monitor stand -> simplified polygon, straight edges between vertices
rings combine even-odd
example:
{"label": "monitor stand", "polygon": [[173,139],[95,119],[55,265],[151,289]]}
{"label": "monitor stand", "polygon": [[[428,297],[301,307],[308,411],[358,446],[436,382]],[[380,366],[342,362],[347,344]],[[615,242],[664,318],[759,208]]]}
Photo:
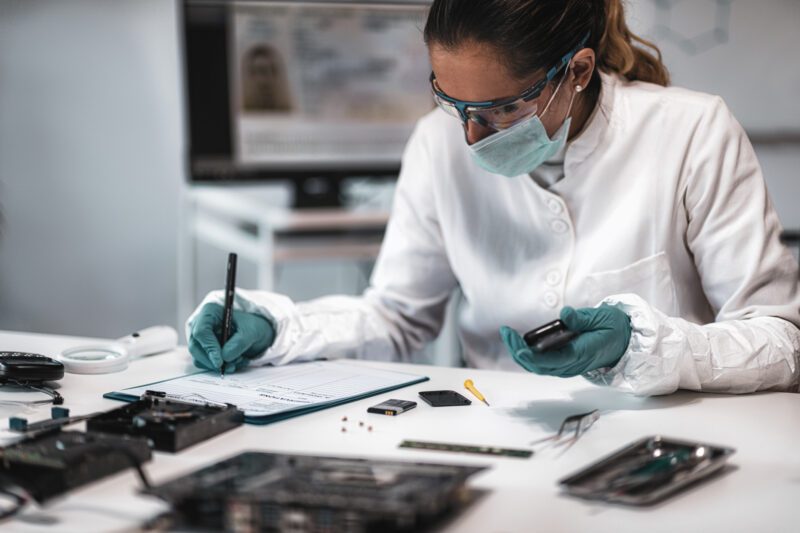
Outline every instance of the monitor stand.
{"label": "monitor stand", "polygon": [[332,177],[306,177],[293,179],[294,193],[294,198],[293,207],[297,209],[319,208],[332,207],[330,208],[342,207],[341,186],[343,179],[339,177]]}

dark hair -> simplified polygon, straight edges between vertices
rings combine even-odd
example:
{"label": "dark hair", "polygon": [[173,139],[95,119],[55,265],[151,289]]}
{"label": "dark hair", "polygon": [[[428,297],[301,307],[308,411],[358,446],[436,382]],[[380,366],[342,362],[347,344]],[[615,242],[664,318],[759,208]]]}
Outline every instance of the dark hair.
{"label": "dark hair", "polygon": [[[632,81],[645,81],[665,86],[669,84],[669,74],[655,45],[633,34],[627,27],[622,0],[433,0],[423,35],[428,46],[435,44],[446,49],[454,49],[468,42],[483,43],[494,48],[504,60],[512,75],[520,79],[526,78],[536,70],[547,70],[575,47],[583,36],[589,34],[587,46],[595,51],[597,68],[602,71],[616,73]],[[635,43],[651,49],[646,50]],[[593,83],[599,78],[595,75]]]}

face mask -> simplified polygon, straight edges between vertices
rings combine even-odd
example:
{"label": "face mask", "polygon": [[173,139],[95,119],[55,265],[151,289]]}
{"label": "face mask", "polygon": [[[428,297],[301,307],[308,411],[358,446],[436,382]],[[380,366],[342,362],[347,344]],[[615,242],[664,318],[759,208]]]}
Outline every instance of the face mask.
{"label": "face mask", "polygon": [[[469,146],[474,161],[481,167],[489,172],[509,177],[530,173],[561,150],[566,142],[571,122],[570,115],[572,104],[571,100],[565,121],[551,140],[540,118],[535,115],[519,124],[493,134]],[[566,77],[565,75],[541,115],[545,114]]]}
{"label": "face mask", "polygon": [[509,177],[530,173],[561,150],[565,144],[572,118],[567,119],[551,140],[538,116],[534,116],[519,124],[485,138],[470,146],[472,157],[477,164],[487,171]]}

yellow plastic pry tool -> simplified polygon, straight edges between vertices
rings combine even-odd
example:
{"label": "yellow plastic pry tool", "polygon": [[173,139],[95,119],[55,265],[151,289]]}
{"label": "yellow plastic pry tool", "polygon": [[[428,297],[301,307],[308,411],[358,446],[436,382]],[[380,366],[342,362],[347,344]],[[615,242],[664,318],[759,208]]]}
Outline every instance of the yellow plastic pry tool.
{"label": "yellow plastic pry tool", "polygon": [[476,398],[484,403],[488,406],[490,406],[488,402],[482,394],[475,387],[473,382],[471,379],[467,379],[464,383],[465,388],[471,392]]}

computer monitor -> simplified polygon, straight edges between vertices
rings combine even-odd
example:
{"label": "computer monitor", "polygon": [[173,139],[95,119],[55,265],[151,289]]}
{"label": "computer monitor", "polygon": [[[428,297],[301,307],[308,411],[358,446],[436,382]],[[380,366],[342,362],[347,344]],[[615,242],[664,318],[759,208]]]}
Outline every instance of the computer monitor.
{"label": "computer monitor", "polygon": [[191,182],[250,182],[266,180],[292,180],[297,186],[295,205],[319,205],[337,201],[339,180],[349,177],[397,176],[403,148],[417,120],[434,107],[429,85],[430,66],[422,34],[429,1],[340,1],[332,2],[183,0],[184,55],[189,143],[189,178]]}

